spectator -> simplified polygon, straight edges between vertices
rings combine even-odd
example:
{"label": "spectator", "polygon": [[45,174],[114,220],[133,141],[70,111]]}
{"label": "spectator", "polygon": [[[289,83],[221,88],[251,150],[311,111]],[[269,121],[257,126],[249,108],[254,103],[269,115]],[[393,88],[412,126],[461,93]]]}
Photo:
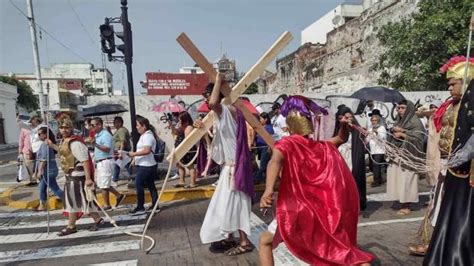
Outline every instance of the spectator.
{"label": "spectator", "polygon": [[[384,147],[372,139],[369,141],[370,153],[372,162],[373,172],[373,181],[370,187],[377,187],[381,185],[383,181],[382,178],[382,169],[385,162],[384,155],[385,157],[385,151]],[[370,132],[368,133],[381,140],[386,140],[387,134],[386,129],[382,122],[382,118],[374,112],[369,115],[370,116],[370,120],[372,124]]]}
{"label": "spectator", "polygon": [[281,105],[278,103],[274,103],[272,107],[272,111],[273,115],[271,119],[271,121],[275,133],[274,136],[275,141],[277,141],[284,137],[289,135],[288,128],[285,117],[280,114],[280,109]]}
{"label": "spectator", "polygon": [[[267,166],[271,156],[271,149],[267,145],[261,136],[257,134],[256,141],[257,154],[260,161],[260,166],[255,179],[256,183],[261,183],[265,181],[266,172]],[[271,135],[274,136],[274,131],[273,127],[271,123],[269,114],[263,111],[259,116],[260,123],[264,126],[265,130]]]}
{"label": "spectator", "polygon": [[[20,128],[20,133],[18,145],[18,149],[20,160],[23,160],[25,164],[27,168],[31,164],[29,160],[32,160],[31,147],[30,137],[31,133],[31,129],[24,127],[25,128]],[[30,183],[34,181],[34,180],[33,176],[29,176],[30,180]],[[17,178],[17,182],[21,182],[21,180]]]}
{"label": "spectator", "polygon": [[[130,140],[131,137],[128,129],[123,126],[123,119],[120,117],[115,117],[113,123],[116,130],[113,136],[114,154],[114,159],[116,159],[122,156],[118,151],[131,151],[131,147]],[[120,167],[116,164],[114,164],[113,182],[117,182],[119,179],[120,171]],[[130,163],[125,166],[130,177],[131,173]]]}
{"label": "spectator", "polygon": [[56,162],[56,151],[52,148],[48,146],[48,142],[56,146],[56,142],[54,134],[51,130],[44,126],[38,129],[38,135],[42,143],[37,153],[38,167],[36,173],[37,177],[40,181],[39,185],[40,203],[36,210],[38,211],[42,211],[46,210],[47,206],[47,187],[49,187],[57,197],[63,201],[63,191],[59,187],[57,183],[56,178],[58,174],[58,168]]}
{"label": "spectator", "polygon": [[[30,130],[30,139],[31,149],[30,153],[31,155],[30,157],[32,161],[33,159],[33,169],[36,170],[37,168],[36,163],[37,163],[36,159],[37,155],[37,153],[42,143],[42,142],[39,138],[38,134],[38,130],[42,125],[43,127],[43,122],[42,118],[38,116],[35,116],[31,118],[29,123],[26,123],[21,120],[20,121],[17,117],[17,122],[20,128],[25,128]],[[33,185],[37,183],[37,182],[38,181],[34,180],[29,184]],[[33,176],[36,176],[34,172]]]}
{"label": "spectator", "polygon": [[[425,131],[420,119],[415,114],[415,105],[410,101],[404,100],[399,102],[396,108],[398,113],[392,132],[393,136],[388,140],[393,144],[401,149],[404,149],[412,155],[414,159],[422,157],[424,133]],[[401,163],[399,159],[392,158],[387,170],[387,197],[391,200],[397,200],[402,204],[398,214],[401,215],[407,215],[411,213],[410,204],[419,202],[418,193],[418,174],[408,164]]]}
{"label": "spectator", "polygon": [[[350,135],[348,142],[338,147],[339,150],[350,167],[348,167],[352,170],[352,174],[355,179],[358,188],[359,194],[360,206],[360,210],[365,210],[367,201],[366,194],[366,181],[365,152],[365,148],[364,144],[362,140],[361,133],[357,130],[353,129]],[[336,114],[336,124],[334,134],[335,137],[341,125],[341,121],[344,120],[350,121],[351,125],[359,126],[359,124],[350,108],[344,105],[340,105]],[[344,153],[344,148],[346,150]]]}
{"label": "spectator", "polygon": [[103,120],[98,117],[94,117],[91,123],[92,127],[95,132],[95,137],[92,142],[95,143],[94,158],[96,169],[95,173],[97,185],[101,190],[104,201],[103,209],[106,210],[112,209],[111,208],[109,195],[111,191],[116,197],[116,208],[125,199],[125,195],[118,192],[115,188],[111,186],[112,177],[113,173],[112,173],[114,164],[112,160],[113,146],[113,137],[103,126]]}
{"label": "spectator", "polygon": [[[372,100],[368,100],[366,104],[366,108],[365,108],[364,112],[366,115],[366,117],[370,118],[371,113],[377,110],[378,115],[382,118],[382,123],[385,124],[385,118],[388,116],[387,109],[383,104],[384,103],[378,102],[376,103]],[[372,126],[370,119],[365,120],[367,121],[365,127],[368,130],[370,130],[371,124]]]}
{"label": "spectator", "polygon": [[[197,173],[195,168],[197,155],[196,156],[197,149],[194,145],[189,152],[177,163],[178,172],[179,176],[179,180],[175,187],[193,188],[197,187],[196,180]],[[190,134],[193,129],[193,120],[188,112],[181,112],[178,117],[178,127],[173,127],[172,122],[168,122],[174,136],[175,134],[175,147],[179,146],[184,139]],[[188,169],[191,179],[189,186],[185,184],[185,179],[186,169]]]}
{"label": "spectator", "polygon": [[[130,214],[135,215],[145,214],[144,201],[145,201],[144,188],[146,186],[150,192],[152,200],[152,205],[149,210],[153,209],[154,205],[157,204],[158,198],[158,194],[154,182],[154,180],[157,175],[157,165],[153,153],[155,152],[157,136],[152,125],[150,125],[149,120],[143,117],[137,117],[137,123],[136,127],[140,137],[137,146],[137,152],[129,152],[129,157],[135,157],[136,174],[135,183],[137,198],[137,205],[134,209],[130,211]],[[157,213],[161,210],[157,207]]]}

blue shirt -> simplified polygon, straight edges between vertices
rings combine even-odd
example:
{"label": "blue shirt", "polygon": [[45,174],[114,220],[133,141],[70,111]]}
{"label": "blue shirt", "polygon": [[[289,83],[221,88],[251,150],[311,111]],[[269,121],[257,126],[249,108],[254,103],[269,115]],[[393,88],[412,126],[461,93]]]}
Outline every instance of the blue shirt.
{"label": "blue shirt", "polygon": [[[257,134],[256,141],[256,146],[258,147],[267,146],[267,145],[261,136]],[[271,135],[274,135],[274,130],[272,125],[270,124],[268,124],[264,126],[265,130]]]}
{"label": "blue shirt", "polygon": [[109,152],[105,152],[101,150],[99,150],[96,146],[94,149],[94,160],[97,161],[103,159],[110,158],[112,157],[113,149],[113,137],[106,129],[102,129],[99,133],[96,133],[95,138],[95,142],[97,145],[104,146],[108,147],[110,149]]}
{"label": "blue shirt", "polygon": [[[46,164],[44,168],[44,172],[45,174],[48,170],[51,171],[57,171],[57,165],[56,160],[55,151],[51,148],[45,143],[43,142],[40,147],[37,153],[37,158],[39,161],[43,161],[47,163]],[[49,157],[49,162],[48,159],[48,155]]]}

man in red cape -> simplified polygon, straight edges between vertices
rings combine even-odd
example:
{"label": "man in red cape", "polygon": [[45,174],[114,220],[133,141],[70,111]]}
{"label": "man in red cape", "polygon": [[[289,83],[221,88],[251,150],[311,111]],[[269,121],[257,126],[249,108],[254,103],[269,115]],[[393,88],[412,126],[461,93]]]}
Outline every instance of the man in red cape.
{"label": "man in red cape", "polygon": [[273,200],[274,185],[281,170],[281,178],[276,209],[276,219],[277,227],[275,233],[267,232],[263,233],[260,240],[260,261],[262,265],[273,265],[272,247],[283,241],[293,255],[306,262],[313,265],[368,265],[375,257],[371,254],[360,250],[357,246],[357,226],[359,211],[359,197],[355,182],[348,167],[339,153],[337,147],[348,139],[349,130],[347,121],[344,122],[337,136],[327,141],[313,141],[307,137],[314,131],[310,116],[328,112],[309,99],[301,96],[292,96],[287,99],[282,107],[282,114],[286,117],[289,130],[291,135],[280,140],[275,146],[272,157],[267,169],[267,176],[266,189],[261,199],[260,207],[265,208],[271,207]]}

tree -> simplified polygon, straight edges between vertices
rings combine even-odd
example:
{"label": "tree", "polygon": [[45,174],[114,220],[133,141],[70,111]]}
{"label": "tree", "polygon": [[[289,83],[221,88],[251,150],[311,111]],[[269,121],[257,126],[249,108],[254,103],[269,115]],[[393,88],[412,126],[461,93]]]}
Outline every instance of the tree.
{"label": "tree", "polygon": [[96,88],[92,87],[93,86],[89,84],[85,84],[84,87],[85,88],[87,92],[86,95],[101,95],[101,94]]}
{"label": "tree", "polygon": [[18,105],[25,108],[28,112],[34,111],[39,109],[39,101],[38,96],[33,94],[33,90],[32,89],[26,82],[17,80],[14,76],[12,77],[4,76],[0,76],[0,82],[3,82],[17,87],[18,96],[17,99],[17,105]]}
{"label": "tree", "polygon": [[257,94],[258,92],[258,85],[253,82],[253,83],[250,84],[246,90],[244,94]]}
{"label": "tree", "polygon": [[450,58],[455,55],[465,55],[467,50],[467,38],[469,31],[469,24],[471,13],[474,9],[474,0],[439,1],[421,0],[418,4],[419,12],[415,13],[409,18],[396,23],[390,23],[383,26],[377,35],[381,44],[386,48],[384,54],[380,56],[378,63],[372,69],[381,71],[379,78],[379,83],[388,85],[394,88],[406,91],[435,90],[445,90],[447,86],[444,78],[439,72],[439,68]]}

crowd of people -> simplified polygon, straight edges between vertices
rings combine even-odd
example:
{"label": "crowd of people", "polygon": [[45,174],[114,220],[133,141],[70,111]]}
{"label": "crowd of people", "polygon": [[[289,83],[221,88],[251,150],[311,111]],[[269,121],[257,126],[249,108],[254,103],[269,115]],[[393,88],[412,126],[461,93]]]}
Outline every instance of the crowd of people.
{"label": "crowd of people", "polygon": [[[275,218],[260,240],[260,258],[262,265],[273,265],[272,248],[282,241],[296,257],[312,264],[368,265],[376,256],[357,247],[357,225],[359,214],[367,208],[367,165],[373,174],[372,188],[386,183],[386,198],[401,203],[397,215],[403,216],[410,215],[414,204],[419,202],[418,181],[422,175],[433,188],[431,200],[416,242],[409,245],[410,252],[417,255],[426,255],[425,265],[471,265],[474,261],[472,248],[473,174],[471,169],[474,116],[473,81],[468,88],[463,82],[463,61],[455,57],[442,68],[448,81],[451,98],[443,103],[433,103],[428,108],[418,107],[408,99],[396,103],[396,119],[389,128],[385,119],[387,115],[372,101],[368,101],[365,115],[369,118],[365,124],[360,124],[352,110],[344,105],[338,106],[332,138],[326,139],[315,139],[311,137],[315,130],[314,117],[330,115],[328,111],[304,96],[288,96],[282,104],[275,103],[270,113],[262,112],[255,114],[261,125],[273,138],[274,143],[268,143],[248,125],[239,108],[221,103],[223,96],[219,89],[224,77],[218,73],[215,83],[208,84],[203,93],[206,105],[215,113],[214,122],[202,139],[192,147],[176,165],[179,180],[175,187],[191,189],[199,185],[198,178],[207,175],[215,165],[219,168],[215,191],[209,204],[200,233],[202,243],[210,245],[210,252],[222,252],[230,256],[251,252],[253,247],[249,240],[251,204],[256,200],[254,184],[265,183],[265,190],[260,200],[262,209],[272,208],[276,194],[274,188],[279,179],[279,187]],[[40,180],[40,211],[46,208],[46,187],[50,187],[54,194],[63,201],[70,224],[58,234],[67,235],[76,232],[75,221],[84,214],[89,214],[95,221],[92,230],[97,230],[105,221],[97,214],[97,206],[91,200],[96,188],[100,189],[104,200],[103,210],[111,209],[110,193],[115,195],[117,207],[126,196],[115,189],[113,183],[117,181],[122,167],[130,175],[134,167],[137,198],[136,207],[129,212],[134,215],[146,213],[144,191],[145,187],[151,192],[152,208],[158,203],[158,194],[154,181],[157,175],[157,144],[159,139],[148,119],[138,116],[136,128],[140,136],[136,149],[132,149],[129,133],[120,117],[114,118],[114,135],[105,127],[102,119],[98,117],[87,120],[81,137],[73,134],[73,124],[68,116],[58,118],[61,138],[60,144],[39,117],[32,118],[29,124],[19,121],[21,129],[19,153],[35,163],[33,177]],[[184,111],[174,115],[167,123],[178,147],[194,129],[206,127],[200,117],[194,120],[188,112]],[[58,170],[55,159],[56,153],[66,177],[64,189],[60,189],[56,181]],[[469,67],[469,78],[474,78],[474,61]],[[121,167],[114,161],[132,158]],[[427,167],[422,169],[412,161],[422,161]],[[398,156],[392,150],[402,151],[409,157]],[[188,185],[185,179],[188,173],[191,177]],[[425,229],[427,224],[432,225],[428,233]]]}

